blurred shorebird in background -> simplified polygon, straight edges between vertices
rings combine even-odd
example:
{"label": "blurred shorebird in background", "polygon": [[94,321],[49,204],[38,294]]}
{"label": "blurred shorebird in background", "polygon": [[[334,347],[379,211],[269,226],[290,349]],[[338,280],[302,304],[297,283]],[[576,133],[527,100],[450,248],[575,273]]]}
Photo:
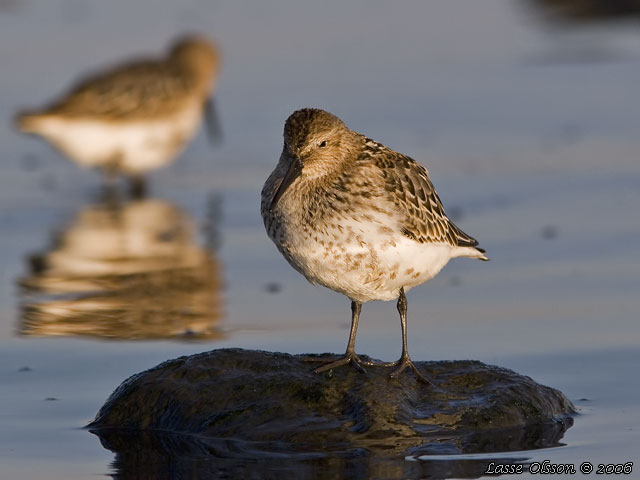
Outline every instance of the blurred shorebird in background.
{"label": "blurred shorebird in background", "polygon": [[406,323],[407,301],[404,292],[435,277],[451,258],[464,257],[488,260],[476,240],[459,229],[447,216],[425,168],[412,159],[350,129],[337,117],[322,110],[306,108],[295,112],[287,119],[284,130],[284,147],[277,166],[268,178],[262,190],[261,213],[269,236],[289,263],[312,283],[322,285],[345,295],[351,300],[352,320],[347,350],[343,358],[315,369],[319,372],[348,364],[363,372],[363,365],[377,365],[360,359],[355,352],[355,340],[362,303],[372,300],[396,300],[402,329],[402,354],[398,361],[381,365],[397,367],[391,374],[393,378],[409,367],[421,381],[430,383],[412,363],[407,348]]}
{"label": "blurred shorebird in background", "polygon": [[142,193],[144,189],[143,175],[150,170],[165,166],[178,156],[197,132],[204,114],[207,118],[208,133],[219,136],[219,128],[211,100],[220,64],[220,55],[217,46],[202,36],[191,35],[180,38],[173,44],[165,58],[131,61],[86,78],[49,106],[39,110],[19,112],[16,116],[16,124],[21,131],[41,136],[80,166],[101,168],[108,180],[119,173],[131,178],[133,193]]}

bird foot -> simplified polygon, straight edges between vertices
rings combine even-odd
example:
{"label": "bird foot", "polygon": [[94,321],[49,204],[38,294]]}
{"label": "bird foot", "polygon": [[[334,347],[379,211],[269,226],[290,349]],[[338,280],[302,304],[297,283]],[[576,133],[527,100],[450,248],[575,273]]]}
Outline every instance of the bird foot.
{"label": "bird foot", "polygon": [[[319,367],[314,370],[314,373],[319,373],[339,367],[345,365],[350,365],[358,371],[366,374],[366,370],[361,366],[364,364],[368,364],[367,362],[363,361],[354,353],[346,353],[343,357],[335,361],[326,364]],[[308,359],[308,361],[323,361],[323,359],[315,358],[313,359]]]}
{"label": "bird foot", "polygon": [[410,368],[413,372],[419,381],[432,386],[435,386],[432,381],[422,374],[417,367],[413,363],[408,355],[404,355],[397,361],[388,363],[383,366],[397,366],[389,376],[392,379],[397,378],[405,369]]}
{"label": "bird foot", "polygon": [[[411,369],[419,381],[420,381],[435,388],[435,384],[427,377],[423,375],[413,363],[408,355],[402,357],[398,360],[393,362],[377,362],[362,360],[356,353],[347,353],[337,360],[327,363],[315,369],[313,373],[319,373],[346,365],[350,365],[358,371],[367,374],[363,366],[384,367],[398,367],[390,373],[389,377],[392,379],[396,378],[407,368]],[[327,362],[327,357],[306,357],[303,361],[310,362]]]}

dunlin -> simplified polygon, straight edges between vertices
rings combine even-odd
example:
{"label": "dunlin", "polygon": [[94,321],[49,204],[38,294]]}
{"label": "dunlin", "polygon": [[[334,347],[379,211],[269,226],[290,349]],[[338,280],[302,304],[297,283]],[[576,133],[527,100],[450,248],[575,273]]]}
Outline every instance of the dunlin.
{"label": "dunlin", "polygon": [[188,36],[180,39],[173,44],[166,58],[132,61],[85,79],[48,107],[35,111],[18,113],[16,123],[21,131],[42,136],[79,165],[102,168],[108,176],[119,173],[137,179],[150,170],[167,165],[179,154],[199,128],[208,99],[212,93],[220,59],[217,47],[201,36]]}
{"label": "dunlin", "polygon": [[287,119],[284,129],[284,147],[278,163],[263,187],[261,199],[261,212],[267,232],[287,261],[313,284],[319,284],[346,295],[351,301],[352,319],[348,345],[344,357],[317,368],[318,372],[348,364],[364,372],[362,365],[374,365],[360,359],[355,352],[355,339],[362,303],[372,300],[396,300],[402,328],[402,353],[399,361],[382,364],[396,367],[391,374],[393,378],[409,367],[421,381],[429,382],[412,363],[407,348],[406,291],[435,277],[451,258],[466,257],[488,260],[477,241],[457,227],[447,216],[425,168],[414,160],[350,129],[337,117],[325,111],[307,108],[295,112]]}

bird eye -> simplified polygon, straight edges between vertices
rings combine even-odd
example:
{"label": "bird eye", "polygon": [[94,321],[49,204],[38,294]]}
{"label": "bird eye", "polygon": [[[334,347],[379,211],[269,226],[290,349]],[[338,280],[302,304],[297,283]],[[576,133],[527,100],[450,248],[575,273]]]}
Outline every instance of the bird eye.
{"label": "bird eye", "polygon": [[326,140],[322,141],[320,144],[319,142],[319,147],[321,147],[322,148],[327,146],[327,141]]}

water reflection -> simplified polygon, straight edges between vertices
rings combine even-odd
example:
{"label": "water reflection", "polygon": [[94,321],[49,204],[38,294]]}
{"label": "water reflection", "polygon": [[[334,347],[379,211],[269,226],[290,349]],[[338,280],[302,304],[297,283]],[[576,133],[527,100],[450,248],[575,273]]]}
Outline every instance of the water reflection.
{"label": "water reflection", "polygon": [[[548,34],[545,38],[549,45],[548,50],[531,59],[534,63],[543,65],[599,63],[626,60],[635,56],[634,51],[626,46],[625,35],[634,35],[636,23],[640,18],[640,0],[614,0],[610,1],[592,0],[520,0],[520,4],[529,17]],[[576,128],[569,126],[559,140],[575,141]]]}
{"label": "water reflection", "polygon": [[640,19],[640,0],[526,0],[526,3],[550,20],[580,24],[581,23],[595,23],[614,20]]}
{"label": "water reflection", "polygon": [[104,200],[81,209],[70,224],[54,235],[51,247],[45,252],[28,257],[29,275],[20,280],[22,303],[19,333],[25,336],[45,336],[78,335],[112,339],[219,338],[223,335],[217,327],[222,314],[220,264],[210,250],[197,244],[194,223],[184,211],[162,199],[141,199],[124,202],[109,194]]}
{"label": "water reflection", "polygon": [[[251,478],[255,479],[300,478],[350,478],[357,479],[380,478],[431,479],[462,478],[481,478],[490,463],[523,463],[531,458],[531,453],[524,450],[557,446],[565,432],[573,423],[569,417],[565,422],[555,422],[518,429],[474,433],[464,438],[453,432],[446,438],[436,439],[412,450],[409,457],[393,455],[383,449],[350,448],[343,443],[338,450],[306,451],[302,445],[293,447],[277,443],[244,442],[232,439],[212,439],[201,436],[111,430],[109,429],[93,431],[99,437],[103,447],[115,453],[112,476],[119,479],[138,478],[166,479],[171,478]],[[465,455],[494,452],[521,452],[515,456],[495,454],[486,457]],[[441,444],[466,444],[467,447],[452,454],[455,450]]]}

